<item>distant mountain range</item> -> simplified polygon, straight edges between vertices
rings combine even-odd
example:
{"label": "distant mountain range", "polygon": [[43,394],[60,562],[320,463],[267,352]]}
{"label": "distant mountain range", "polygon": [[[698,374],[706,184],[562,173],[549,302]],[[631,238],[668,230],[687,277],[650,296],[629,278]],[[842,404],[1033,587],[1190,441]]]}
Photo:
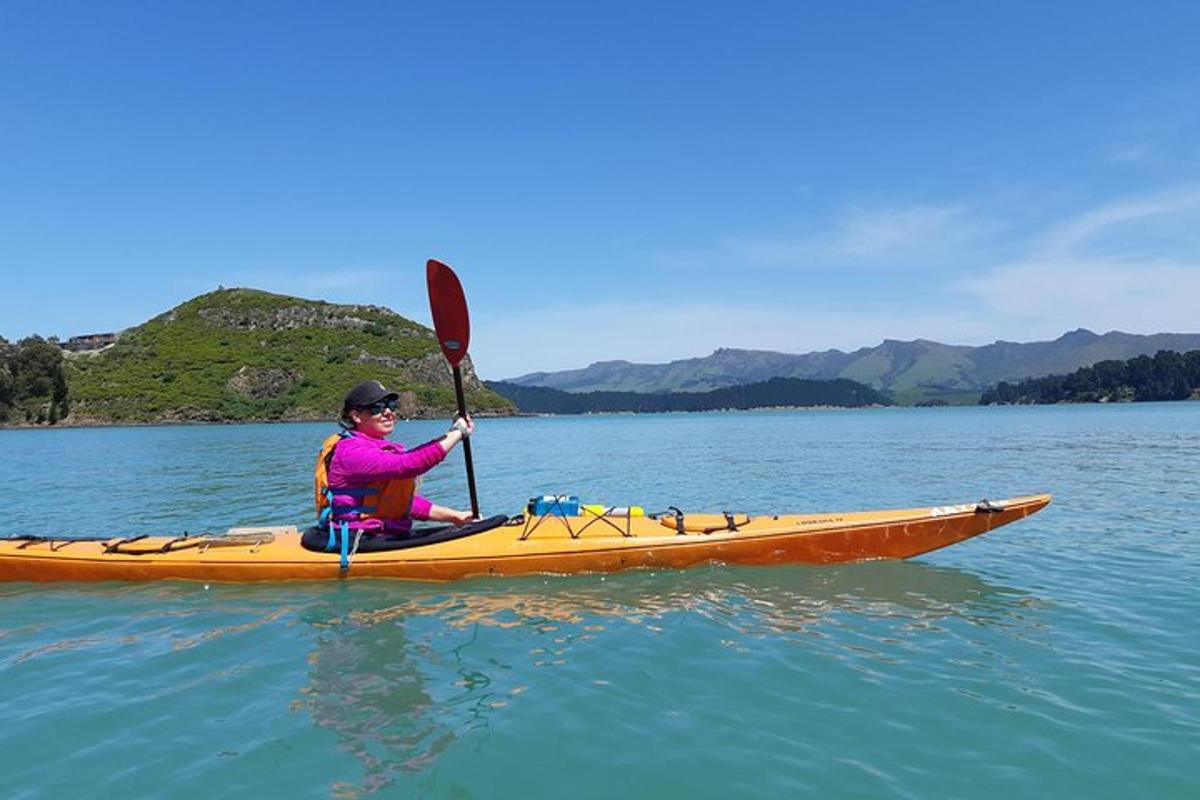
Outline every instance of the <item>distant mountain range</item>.
{"label": "distant mountain range", "polygon": [[984,390],[1000,382],[1069,373],[1104,360],[1124,360],[1165,350],[1184,352],[1200,348],[1200,334],[1171,334],[1138,335],[1114,331],[1102,335],[1080,328],[1051,341],[1023,343],[1000,341],[982,346],[949,345],[922,339],[911,341],[884,340],[880,345],[847,353],[836,349],[797,355],[760,350],[720,349],[708,356],[652,365],[621,361],[596,362],[583,369],[552,372],[537,372],[507,379],[507,383],[529,386],[543,386],[570,392],[617,391],[650,393],[687,391],[696,392],[762,382],[774,377],[802,378],[816,380],[850,379],[888,393],[900,405],[939,400],[958,405],[976,403]]}

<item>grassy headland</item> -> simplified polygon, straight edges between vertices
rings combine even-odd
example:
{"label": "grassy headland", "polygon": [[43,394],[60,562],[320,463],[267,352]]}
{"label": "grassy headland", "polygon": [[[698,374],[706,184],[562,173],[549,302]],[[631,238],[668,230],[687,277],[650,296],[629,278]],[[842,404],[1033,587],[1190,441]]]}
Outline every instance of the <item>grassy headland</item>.
{"label": "grassy headland", "polygon": [[[346,388],[361,380],[376,379],[401,394],[402,417],[446,416],[455,409],[452,378],[432,331],[383,307],[329,304],[250,289],[220,289],[188,301],[146,323],[123,332],[116,343],[101,350],[67,354],[64,367],[70,403],[66,424],[88,424],[331,419],[337,415]],[[481,385],[467,359],[463,364],[469,408],[478,413],[512,414],[512,404]]]}

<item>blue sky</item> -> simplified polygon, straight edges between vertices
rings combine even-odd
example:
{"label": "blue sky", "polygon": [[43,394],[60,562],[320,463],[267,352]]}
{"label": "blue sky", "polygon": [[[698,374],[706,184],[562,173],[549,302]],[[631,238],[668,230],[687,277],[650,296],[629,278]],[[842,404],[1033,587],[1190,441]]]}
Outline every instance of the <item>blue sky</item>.
{"label": "blue sky", "polygon": [[495,378],[616,358],[647,362],[702,355],[721,345],[798,352],[916,338],[970,344],[1052,338],[1070,329],[1200,332],[1200,121],[1200,3],[767,2],[594,3],[36,2],[1,0],[0,10],[0,336],[67,335],[129,327],[216,286],[249,286],[324,300],[380,304],[428,324],[422,264],[434,256],[457,267],[473,312],[472,356],[481,375]]}

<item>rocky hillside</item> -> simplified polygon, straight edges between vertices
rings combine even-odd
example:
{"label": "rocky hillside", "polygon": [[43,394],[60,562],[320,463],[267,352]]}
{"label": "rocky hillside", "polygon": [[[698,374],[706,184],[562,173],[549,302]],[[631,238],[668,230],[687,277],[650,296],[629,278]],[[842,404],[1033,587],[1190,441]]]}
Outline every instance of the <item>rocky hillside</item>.
{"label": "rocky hillside", "polygon": [[[67,423],[162,422],[331,419],[337,416],[345,390],[360,380],[377,379],[401,394],[401,415],[411,417],[451,415],[455,406],[452,378],[432,331],[383,307],[331,304],[247,289],[222,289],[193,299],[121,335],[117,343],[101,350],[67,355],[67,374],[71,406]],[[463,365],[469,408],[480,413],[513,413],[511,404],[482,385],[467,359]]]}
{"label": "rocky hillside", "polygon": [[1109,359],[1127,359],[1164,350],[1182,352],[1200,348],[1200,334],[1159,334],[1148,336],[1111,332],[1101,335],[1080,329],[1048,342],[1019,343],[1000,341],[981,347],[949,345],[927,340],[904,341],[886,340],[878,346],[848,352],[830,350],[797,355],[766,351],[721,349],[708,356],[659,364],[641,364],[624,361],[597,362],[583,369],[533,373],[510,379],[510,383],[572,391],[697,392],[764,381],[774,376],[826,380],[847,378],[889,393],[897,403],[908,404],[935,400],[961,404],[977,402],[983,390],[998,383],[1069,372]]}

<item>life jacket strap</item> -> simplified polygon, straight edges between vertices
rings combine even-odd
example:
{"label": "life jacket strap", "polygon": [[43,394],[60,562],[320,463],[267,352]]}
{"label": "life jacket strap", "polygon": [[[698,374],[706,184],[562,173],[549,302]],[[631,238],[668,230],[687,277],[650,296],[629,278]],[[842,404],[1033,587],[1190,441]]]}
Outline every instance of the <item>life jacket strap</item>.
{"label": "life jacket strap", "polygon": [[[339,567],[342,573],[348,572],[350,564],[350,530],[348,522],[331,522],[329,524],[329,539],[326,545],[326,552],[340,551]],[[357,550],[357,536],[355,545]]]}
{"label": "life jacket strap", "polygon": [[360,488],[338,487],[326,487],[326,493],[330,498],[334,494],[359,498],[364,498],[371,495],[378,494],[378,490],[372,487]]}
{"label": "life jacket strap", "polygon": [[342,504],[334,502],[334,495],[351,496],[364,499],[369,496],[378,494],[377,490],[370,488],[357,489],[325,487],[324,492],[326,499],[326,506],[318,517],[318,524],[322,524],[333,516],[349,514],[359,514],[370,515],[376,512],[378,506],[363,504]]}
{"label": "life jacket strap", "polygon": [[328,523],[329,537],[326,547],[326,552],[332,552],[336,546],[336,532],[337,524],[331,521]]}
{"label": "life jacket strap", "polygon": [[349,526],[347,522],[342,522],[340,526],[341,531],[340,554],[340,569],[342,573],[348,572],[349,566]]}

